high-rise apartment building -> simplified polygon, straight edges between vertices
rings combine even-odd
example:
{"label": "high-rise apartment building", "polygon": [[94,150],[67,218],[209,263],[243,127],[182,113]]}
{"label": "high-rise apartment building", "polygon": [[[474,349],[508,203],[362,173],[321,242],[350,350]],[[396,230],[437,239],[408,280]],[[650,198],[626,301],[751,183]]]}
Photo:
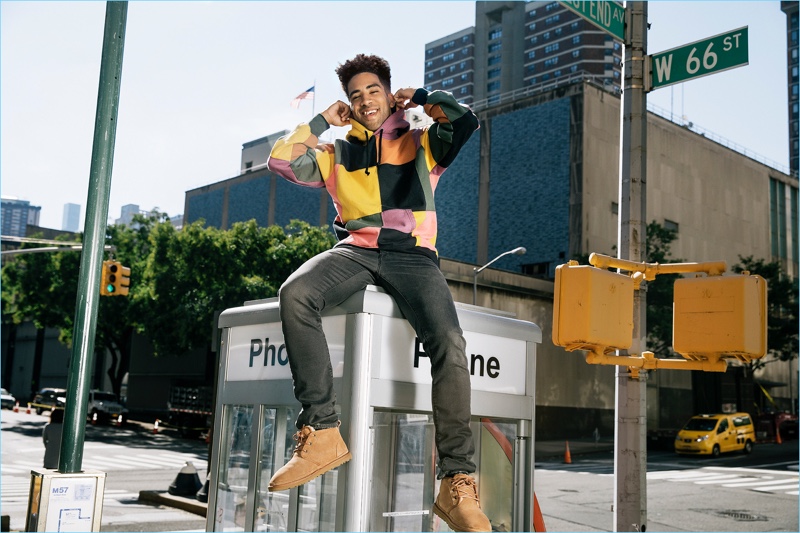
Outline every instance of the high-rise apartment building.
{"label": "high-rise apartment building", "polygon": [[79,231],[80,219],[80,213],[81,207],[79,204],[67,203],[64,206],[62,220],[62,230],[66,231],[75,232]]}
{"label": "high-rise apartment building", "polygon": [[798,171],[798,154],[800,147],[798,141],[798,18],[798,1],[781,1],[781,7],[787,18],[786,32],[787,36],[787,66],[789,126],[789,153],[790,167],[792,174],[796,175]]}
{"label": "high-rise apartment building", "polygon": [[25,237],[27,232],[27,225],[33,225],[38,226],[41,209],[41,206],[32,206],[29,201],[21,200],[9,197],[3,197],[0,208],[0,212],[2,220],[2,235],[7,236]]}
{"label": "high-rise apartment building", "polygon": [[453,93],[462,103],[471,104],[478,102],[493,103],[503,94],[534,86],[543,86],[559,79],[587,77],[615,92],[619,92],[622,74],[622,44],[609,35],[556,2],[537,1],[531,2],[514,2],[478,1],[476,5],[475,25],[427,44],[425,54],[425,85],[428,90],[443,89]]}

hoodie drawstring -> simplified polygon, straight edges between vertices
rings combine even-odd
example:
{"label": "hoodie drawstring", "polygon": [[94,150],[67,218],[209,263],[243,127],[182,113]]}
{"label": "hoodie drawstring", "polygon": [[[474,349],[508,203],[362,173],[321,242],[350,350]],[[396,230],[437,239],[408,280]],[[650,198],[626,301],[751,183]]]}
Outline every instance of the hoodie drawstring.
{"label": "hoodie drawstring", "polygon": [[[380,164],[381,156],[383,129],[379,129],[377,133],[378,134],[378,138],[376,150],[377,152],[377,157],[376,166]],[[370,166],[369,161],[369,157],[368,160],[367,167],[364,173],[368,176],[370,175],[369,168]]]}

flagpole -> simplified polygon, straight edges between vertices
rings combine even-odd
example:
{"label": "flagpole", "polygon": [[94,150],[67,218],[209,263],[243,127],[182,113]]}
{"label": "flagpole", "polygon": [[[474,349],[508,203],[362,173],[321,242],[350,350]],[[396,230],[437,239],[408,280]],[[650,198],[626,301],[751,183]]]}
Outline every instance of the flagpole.
{"label": "flagpole", "polygon": [[313,90],[314,88],[314,90],[312,94],[312,120],[315,115],[314,111],[315,109],[316,86],[316,80],[314,80]]}

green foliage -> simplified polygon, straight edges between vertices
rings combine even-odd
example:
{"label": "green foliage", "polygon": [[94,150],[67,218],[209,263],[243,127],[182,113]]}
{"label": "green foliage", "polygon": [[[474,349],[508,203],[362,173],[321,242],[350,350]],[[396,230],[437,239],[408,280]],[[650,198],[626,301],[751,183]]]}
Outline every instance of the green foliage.
{"label": "green foliage", "polygon": [[792,280],[782,272],[780,261],[766,262],[760,259],[756,260],[751,256],[745,257],[739,256],[740,262],[732,268],[734,272],[749,271],[751,275],[759,275],[767,281],[768,329],[767,352],[773,359],[755,361],[752,365],[754,370],[774,360],[788,361],[798,357],[798,279]]}
{"label": "green foliage", "polygon": [[[116,248],[114,257],[132,270],[129,297],[100,297],[95,345],[97,349],[106,348],[113,357],[109,375],[117,394],[130,362],[131,336],[135,331],[150,339],[159,355],[181,355],[197,348],[210,347],[214,313],[241,304],[245,301],[275,296],[280,285],[286,277],[308,259],[332,246],[336,240],[329,230],[294,221],[284,229],[277,226],[258,227],[254,220],[237,224],[225,231],[204,226],[200,220],[178,231],[169,223],[167,215],[154,211],[148,215],[135,217],[133,226],[113,225],[108,227],[106,242]],[[18,324],[31,319],[38,328],[53,327],[60,329],[60,338],[68,347],[72,339],[81,253],[65,252],[24,254],[4,263],[2,274],[3,322]]]}
{"label": "green foliage", "polygon": [[[663,357],[671,355],[673,312],[673,286],[675,281],[681,277],[677,274],[662,274],[647,283],[647,293],[646,297],[647,305],[646,317],[647,325],[647,345],[649,350]],[[671,244],[677,237],[677,233],[673,230],[668,229],[653,221],[647,225],[646,242],[646,262],[663,264],[683,262],[683,259],[673,258],[671,254]]]}

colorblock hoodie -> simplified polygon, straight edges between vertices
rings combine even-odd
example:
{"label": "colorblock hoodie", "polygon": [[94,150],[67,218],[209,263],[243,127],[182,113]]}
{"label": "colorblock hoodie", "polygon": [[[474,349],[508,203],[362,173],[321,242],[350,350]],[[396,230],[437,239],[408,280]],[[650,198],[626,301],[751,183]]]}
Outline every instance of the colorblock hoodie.
{"label": "colorblock hoodie", "polygon": [[441,176],[479,125],[477,118],[467,107],[459,104],[449,92],[417,89],[412,98],[436,122],[427,128],[412,130],[402,111],[395,111],[374,133],[353,119],[346,139],[324,144],[318,144],[319,136],[330,127],[322,115],[316,115],[308,124],[300,124],[294,131],[278,140],[272,150],[267,164],[270,170],[292,182],[309,187],[325,187],[332,198],[337,212],[333,226],[340,243],[366,248],[420,252],[436,258],[437,223],[434,198],[435,189]]}

